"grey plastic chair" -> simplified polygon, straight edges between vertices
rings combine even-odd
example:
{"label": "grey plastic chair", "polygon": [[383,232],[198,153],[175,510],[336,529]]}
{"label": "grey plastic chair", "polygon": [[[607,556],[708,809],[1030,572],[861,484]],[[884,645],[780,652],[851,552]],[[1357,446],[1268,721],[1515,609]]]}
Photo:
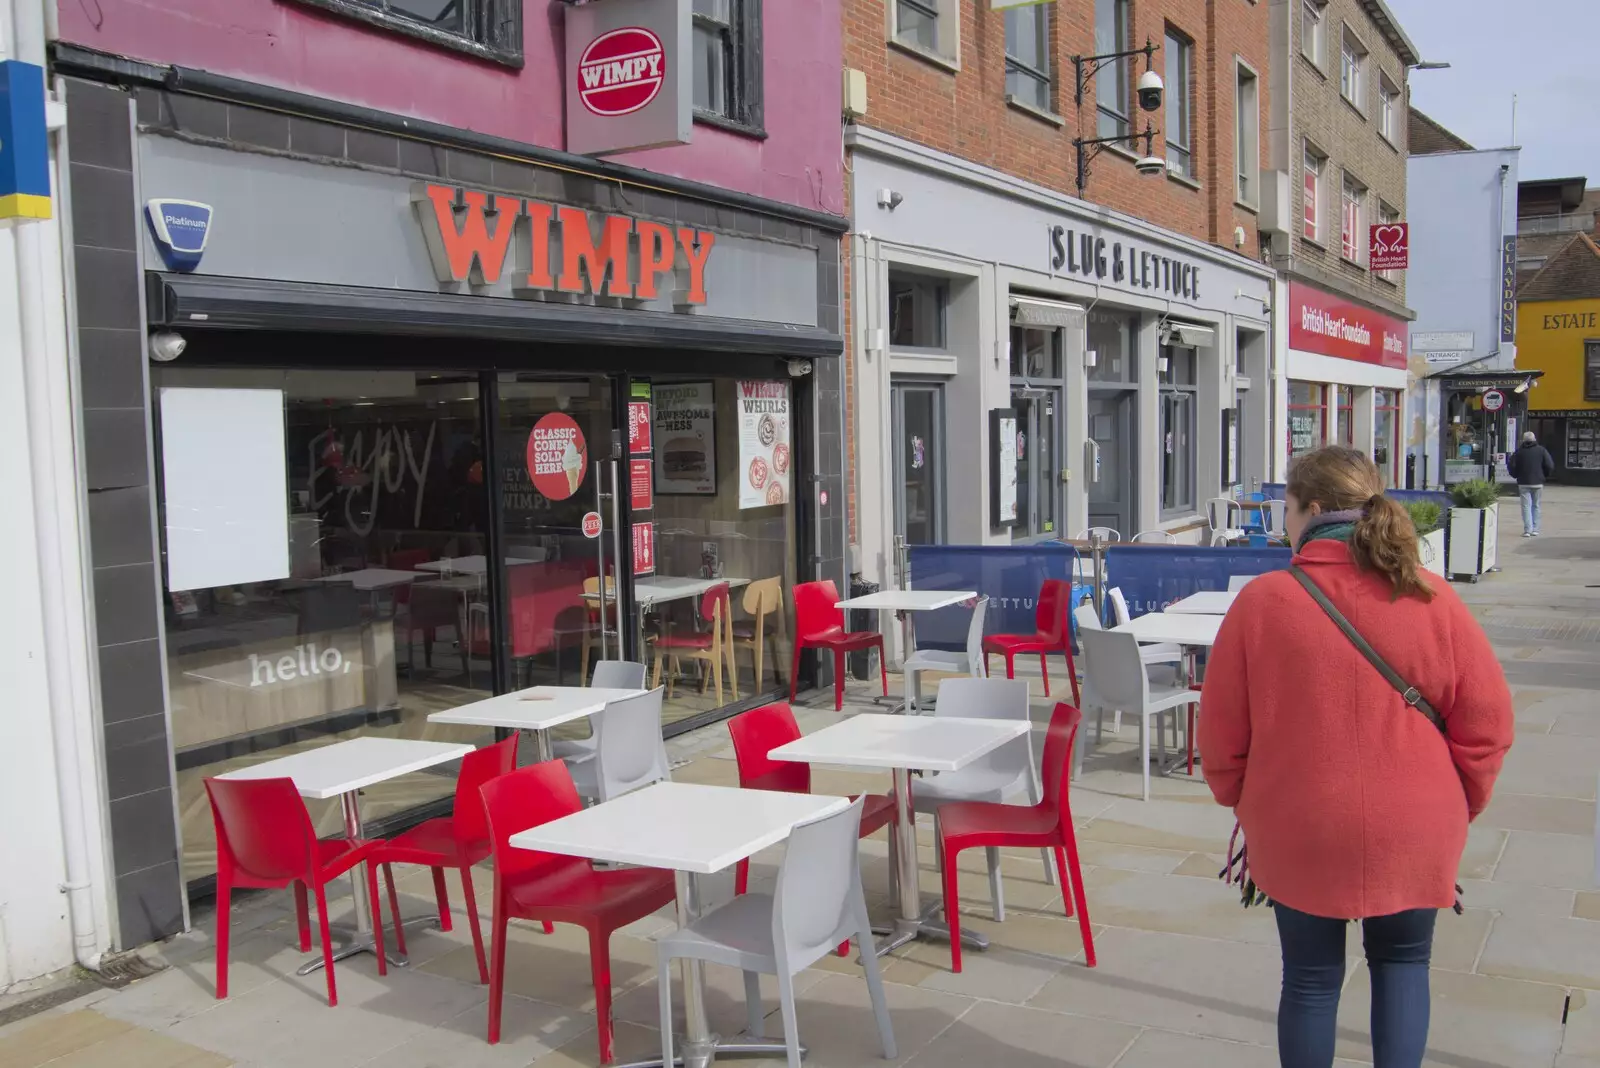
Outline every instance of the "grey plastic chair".
{"label": "grey plastic chair", "polygon": [[670,779],[670,771],[661,730],[662,688],[658,687],[639,696],[609,703],[605,711],[596,719],[596,748],[593,757],[568,760],[568,766],[580,796],[590,800],[604,802],[653,783]]}
{"label": "grey plastic chair", "polygon": [[[1096,705],[1096,742],[1101,741],[1105,709],[1128,712],[1140,716],[1141,730],[1140,757],[1144,800],[1150,800],[1149,755],[1151,718],[1185,705],[1199,704],[1201,692],[1183,687],[1152,688],[1139,654],[1139,642],[1130,634],[1105,630],[1085,629],[1080,631],[1085,675],[1084,700]],[[1156,734],[1161,758],[1165,759],[1166,745],[1158,722]]]}
{"label": "grey plastic chair", "polygon": [[895,1060],[897,1052],[861,881],[857,843],[863,799],[858,797],[848,808],[832,815],[797,825],[791,831],[773,895],[746,893],[658,942],[658,975],[663,1064],[674,1064],[670,965],[674,959],[686,958],[740,969],[744,973],[749,1035],[761,1038],[764,1019],[758,976],[765,973],[777,977],[789,1068],[802,1068],[793,978],[849,939],[855,941],[881,1037],[884,1059]]}
{"label": "grey plastic chair", "polygon": [[[641,690],[645,688],[646,666],[641,663],[619,660],[604,660],[596,662],[590,686],[596,688],[629,689]],[[602,713],[588,716],[591,732],[588,738],[558,740],[553,743],[552,750],[555,757],[563,759],[574,759],[592,756],[595,750],[598,733],[597,721]]]}
{"label": "grey plastic chair", "polygon": [[[964,801],[1003,803],[1025,792],[1030,803],[1037,804],[1041,798],[1031,732],[995,750],[959,771],[926,775],[914,785],[911,804],[915,812],[936,814],[944,803]],[[1029,689],[1027,680],[989,679],[950,679],[941,684],[940,697],[934,712],[935,717],[1029,720]],[[1003,885],[999,849],[990,847],[986,852],[994,920],[1004,921]],[[1041,850],[1047,882],[1053,885],[1056,880],[1054,861],[1048,850]]]}
{"label": "grey plastic chair", "polygon": [[1259,575],[1233,575],[1228,578],[1228,592],[1236,592],[1243,589],[1250,582]]}
{"label": "grey plastic chair", "polygon": [[920,678],[923,672],[932,671],[965,673],[975,678],[986,678],[985,658],[982,647],[986,613],[990,598],[984,597],[978,599],[971,615],[964,652],[917,649],[904,661],[902,666],[908,697],[908,712],[918,712],[921,699]]}
{"label": "grey plastic chair", "polygon": [[[1184,661],[1183,650],[1178,645],[1167,643],[1147,643],[1140,645],[1141,660],[1147,665],[1156,664],[1170,664],[1179,665],[1180,669]],[[1120,588],[1113,588],[1108,591],[1115,626],[1121,626],[1132,620],[1125,596]]]}

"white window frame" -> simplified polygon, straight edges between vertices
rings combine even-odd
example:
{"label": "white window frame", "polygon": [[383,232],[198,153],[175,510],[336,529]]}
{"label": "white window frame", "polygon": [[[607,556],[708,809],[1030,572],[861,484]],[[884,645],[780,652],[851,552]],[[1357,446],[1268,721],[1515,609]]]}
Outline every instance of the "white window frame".
{"label": "white window frame", "polygon": [[1380,71],[1378,81],[1379,109],[1379,131],[1382,137],[1395,147],[1399,146],[1398,134],[1400,91],[1390,80],[1387,75]]}
{"label": "white window frame", "polygon": [[[931,60],[952,70],[958,70],[960,65],[960,0],[889,0],[885,6],[889,22],[888,35],[890,43],[902,49]],[[898,20],[902,4],[933,12],[935,23],[935,44],[931,49],[918,41],[902,37]]]}
{"label": "white window frame", "polygon": [[1370,189],[1349,171],[1342,173],[1340,211],[1340,254],[1345,261],[1363,267],[1368,261],[1364,232],[1367,213],[1366,202]]}
{"label": "white window frame", "polygon": [[[1327,157],[1307,142],[1303,146],[1301,191],[1302,205],[1300,233],[1303,239],[1321,245],[1324,241],[1323,221],[1325,213],[1324,205],[1326,186]],[[1313,177],[1311,193],[1307,195],[1305,178]],[[1305,232],[1308,216],[1311,223],[1312,233]]]}
{"label": "white window frame", "polygon": [[1326,50],[1326,24],[1325,5],[1319,0],[1302,0],[1300,23],[1300,53],[1309,61],[1320,70],[1324,69]]}
{"label": "white window frame", "polygon": [[1361,40],[1346,24],[1341,29],[1340,93],[1344,100],[1364,116],[1368,113],[1364,96],[1367,75],[1366,66],[1369,54]]}
{"label": "white window frame", "polygon": [[[1260,78],[1256,71],[1242,61],[1236,60],[1235,137],[1235,152],[1236,199],[1238,203],[1254,208],[1259,204],[1258,188],[1261,170],[1259,133],[1260,129]],[[1248,80],[1251,99],[1247,108],[1241,91]]]}

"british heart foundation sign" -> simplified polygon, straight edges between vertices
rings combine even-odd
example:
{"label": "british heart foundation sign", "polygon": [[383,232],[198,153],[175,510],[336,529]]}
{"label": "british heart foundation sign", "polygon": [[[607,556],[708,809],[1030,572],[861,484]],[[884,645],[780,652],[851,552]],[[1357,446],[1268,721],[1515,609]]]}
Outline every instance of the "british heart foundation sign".
{"label": "british heart foundation sign", "polygon": [[1291,349],[1393,368],[1406,368],[1406,324],[1397,319],[1301,283],[1291,282],[1289,288],[1289,341]]}
{"label": "british heart foundation sign", "polygon": [[566,500],[575,494],[582,482],[588,465],[586,443],[581,429],[571,417],[559,412],[552,412],[540,418],[530,433],[527,446],[527,465],[531,480],[536,490],[551,501]]}
{"label": "british heart foundation sign", "polygon": [[692,130],[693,68],[692,55],[691,0],[606,0],[565,6],[565,105],[568,151],[590,156],[689,142]]}
{"label": "british heart foundation sign", "polygon": [[1382,223],[1370,227],[1369,266],[1372,271],[1408,269],[1409,247],[1409,223]]}

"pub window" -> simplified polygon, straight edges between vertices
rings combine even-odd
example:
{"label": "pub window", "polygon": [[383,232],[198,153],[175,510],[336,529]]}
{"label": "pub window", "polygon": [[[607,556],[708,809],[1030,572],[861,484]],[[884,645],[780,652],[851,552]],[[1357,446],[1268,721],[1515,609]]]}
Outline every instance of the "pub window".
{"label": "pub window", "polygon": [[292,0],[298,3],[338,14],[389,30],[518,68],[523,65],[523,0]]}
{"label": "pub window", "polygon": [[[1104,137],[1127,135],[1130,131],[1130,70],[1125,57],[1105,62],[1096,76],[1095,93],[1098,116],[1098,135]],[[1131,25],[1129,0],[1095,0],[1095,51],[1100,55],[1129,49]]]}
{"label": "pub window", "polygon": [[1169,172],[1187,178],[1194,178],[1194,164],[1192,156],[1192,41],[1170,30],[1165,39],[1166,99],[1165,135],[1167,168]]}
{"label": "pub window", "polygon": [[1053,84],[1051,69],[1051,38],[1050,7],[1042,5],[1009,8],[1005,11],[1006,91],[1009,100],[1042,111],[1054,111]]}
{"label": "pub window", "polygon": [[1236,201],[1246,205],[1254,205],[1257,201],[1256,187],[1260,166],[1259,141],[1259,83],[1255,73],[1240,64],[1237,68],[1235,131],[1237,184],[1236,189]]}
{"label": "pub window", "polygon": [[693,0],[693,58],[694,108],[697,117],[715,124],[729,124],[755,131],[763,128],[763,69],[761,16],[762,6],[759,0]]}
{"label": "pub window", "polygon": [[1586,401],[1600,401],[1600,341],[1586,341],[1585,346],[1585,361],[1584,394]]}
{"label": "pub window", "polygon": [[959,59],[959,33],[960,13],[959,0],[894,0],[891,9],[893,16],[891,40],[914,51],[955,64]]}
{"label": "pub window", "polygon": [[1162,518],[1168,518],[1193,511],[1196,506],[1197,443],[1196,439],[1197,353],[1192,347],[1164,347],[1160,350],[1159,371],[1161,406],[1161,454]]}
{"label": "pub window", "polygon": [[942,350],[946,348],[946,324],[949,300],[949,285],[945,280],[896,271],[889,274],[889,341],[892,348]]}

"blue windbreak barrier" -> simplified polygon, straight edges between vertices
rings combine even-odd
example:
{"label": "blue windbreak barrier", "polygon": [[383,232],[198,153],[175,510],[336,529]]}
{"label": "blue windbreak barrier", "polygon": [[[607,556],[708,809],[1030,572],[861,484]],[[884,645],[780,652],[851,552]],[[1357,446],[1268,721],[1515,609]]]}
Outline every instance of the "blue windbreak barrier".
{"label": "blue windbreak barrier", "polygon": [[[1092,575],[1092,564],[1072,547],[1058,542],[1011,546],[908,546],[911,588],[926,590],[972,590],[990,599],[985,620],[985,633],[1035,633],[1035,606],[1045,579],[1069,579],[1076,570],[1083,575]],[[917,647],[964,651],[972,609],[958,604],[941,610],[914,613]],[[1073,600],[1088,594],[1088,585],[1080,581]]]}
{"label": "blue windbreak barrier", "polygon": [[[1438,503],[1443,511],[1448,511],[1454,504],[1449,494],[1442,491],[1426,490],[1390,489],[1385,491],[1385,495],[1403,504],[1407,504],[1414,500],[1429,500]],[[1285,486],[1281,483],[1267,483],[1262,485],[1261,491],[1268,499],[1285,499]]]}
{"label": "blue windbreak barrier", "polygon": [[1111,546],[1107,551],[1106,578],[1108,587],[1120,587],[1128,603],[1130,615],[1135,616],[1161,610],[1170,604],[1194,593],[1207,590],[1225,591],[1232,575],[1255,575],[1286,568],[1292,555],[1287,548],[1256,548],[1132,544]]}

